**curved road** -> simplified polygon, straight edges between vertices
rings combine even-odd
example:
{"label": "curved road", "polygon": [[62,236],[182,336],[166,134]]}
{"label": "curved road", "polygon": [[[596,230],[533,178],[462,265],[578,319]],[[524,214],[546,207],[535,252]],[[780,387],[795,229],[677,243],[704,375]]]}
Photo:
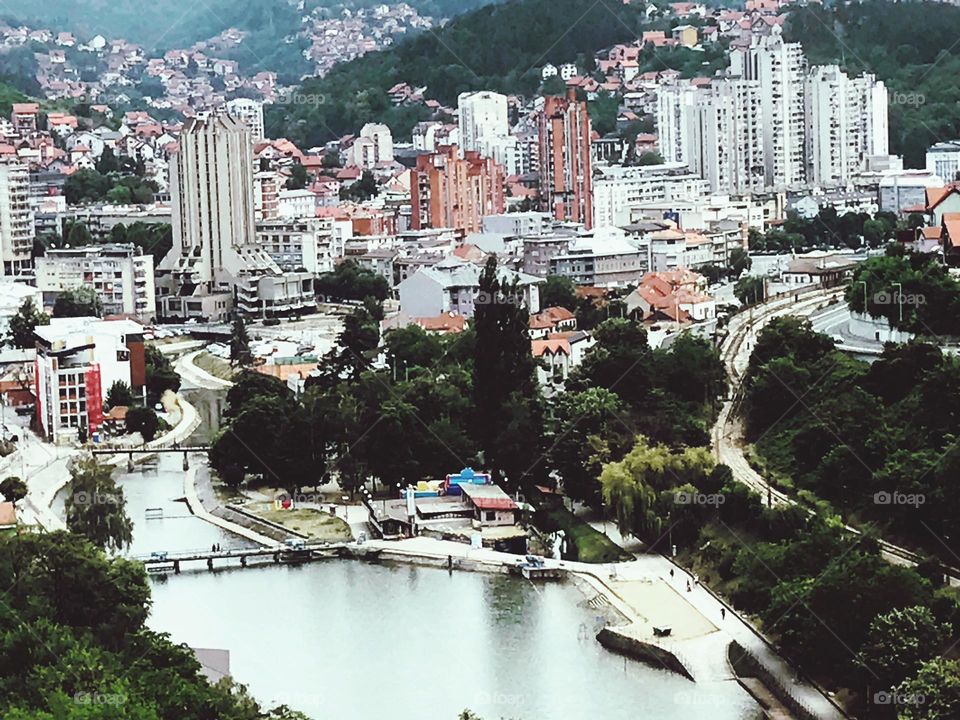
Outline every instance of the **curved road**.
{"label": "curved road", "polygon": [[[789,494],[778,489],[762,477],[748,462],[744,453],[745,440],[738,412],[743,395],[743,378],[759,331],[773,319],[787,315],[797,315],[808,318],[815,315],[828,315],[835,310],[822,311],[842,300],[843,288],[823,288],[813,287],[782,297],[774,298],[737,315],[731,319],[728,335],[721,344],[720,352],[730,381],[731,397],[724,402],[711,434],[712,450],[718,461],[729,466],[736,480],[745,484],[760,494],[768,506],[774,507],[785,504],[798,505],[798,501]],[[879,539],[882,557],[892,563],[915,567],[923,557],[910,550]],[[950,579],[950,585],[960,585],[960,569],[943,565],[943,570]],[[850,532],[859,536],[860,530],[849,525],[844,526]]]}

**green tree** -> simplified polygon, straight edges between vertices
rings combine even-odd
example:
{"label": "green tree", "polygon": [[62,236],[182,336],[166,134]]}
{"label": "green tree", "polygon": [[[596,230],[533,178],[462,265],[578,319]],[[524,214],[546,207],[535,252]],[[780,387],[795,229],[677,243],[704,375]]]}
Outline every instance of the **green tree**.
{"label": "green tree", "polygon": [[900,720],[937,720],[960,717],[960,661],[937,657],[924,664],[915,677],[902,683],[898,688],[896,695],[904,700],[898,707]]}
{"label": "green tree", "polygon": [[474,361],[475,435],[484,453],[484,461],[498,480],[508,479],[513,487],[531,482],[542,469],[540,447],[541,408],[539,392],[528,332],[529,311],[524,302],[522,291],[516,280],[510,281],[499,272],[496,256],[490,256],[479,278],[479,291],[475,306],[474,327],[476,338]]}
{"label": "green tree", "polygon": [[359,179],[350,185],[342,187],[340,191],[340,196],[341,200],[352,200],[362,202],[378,195],[379,189],[376,179],[372,172],[368,170],[364,170]]}
{"label": "green tree", "polygon": [[654,165],[659,165],[665,163],[663,158],[657,151],[644,151],[637,159],[637,165],[643,166]]}
{"label": "green tree", "polygon": [[564,493],[570,497],[598,507],[601,499],[599,478],[604,464],[622,456],[630,447],[633,438],[623,424],[623,420],[628,414],[617,394],[603,388],[592,388],[579,392],[562,392],[552,400],[550,416],[553,440],[549,454],[550,464],[562,480]]}
{"label": "green tree", "polygon": [[103,175],[119,171],[120,168],[119,163],[113,149],[108,146],[103,149],[95,164],[97,172]]}
{"label": "green tree", "polygon": [[132,433],[139,432],[143,438],[145,442],[150,442],[155,438],[160,426],[160,420],[155,411],[149,407],[136,406],[128,409],[125,422],[127,432]]}
{"label": "green tree", "polygon": [[232,365],[244,367],[251,365],[253,358],[250,350],[249,339],[243,318],[238,314],[233,321],[230,343],[230,359]]}
{"label": "green tree", "polygon": [[84,536],[97,546],[108,550],[119,551],[131,544],[133,525],[125,510],[126,500],[122,489],[116,484],[109,466],[100,465],[93,456],[73,460],[70,467],[70,492],[65,503],[67,528],[71,531]]}
{"label": "green tree", "polygon": [[64,291],[58,295],[53,308],[53,315],[58,318],[73,317],[101,317],[103,313],[103,303],[101,298],[92,287],[82,286],[75,289]]}
{"label": "green tree", "polygon": [[563,276],[549,275],[540,289],[540,304],[542,308],[553,307],[563,307],[575,313],[577,307],[576,286],[571,278]]}
{"label": "green tree", "polygon": [[600,479],[604,504],[613,511],[619,530],[650,542],[658,539],[667,516],[678,506],[692,503],[677,502],[677,491],[687,485],[698,487],[702,482],[702,478],[713,470],[714,461],[706,448],[689,448],[675,450],[663,445],[652,445],[642,436],[638,436],[634,446],[621,461],[606,464],[601,472]]}
{"label": "green tree", "polygon": [[129,406],[134,403],[134,399],[132,391],[128,383],[122,380],[116,380],[108,390],[106,401],[106,407],[111,408],[122,406]]}
{"label": "green tree", "polygon": [[93,243],[93,239],[91,234],[85,223],[78,221],[73,221],[70,224],[66,240],[69,246],[74,248],[89,245]]}
{"label": "green tree", "polygon": [[34,331],[37,326],[49,324],[49,316],[41,310],[37,308],[32,299],[28,298],[20,307],[15,315],[10,319],[8,334],[6,340],[8,344],[15,348],[23,349],[34,348],[36,341]]}
{"label": "green tree", "polygon": [[28,488],[25,482],[20,478],[16,476],[9,476],[0,483],[0,493],[6,500],[14,503],[26,496],[28,492]]}
{"label": "green tree", "polygon": [[870,676],[879,688],[892,688],[917,673],[923,663],[936,655],[951,633],[951,628],[938,622],[929,608],[922,605],[893,610],[877,616],[871,623],[862,655]]}
{"label": "green tree", "polygon": [[181,381],[179,375],[175,372],[169,359],[154,345],[147,345],[145,351],[145,371],[148,403],[152,406],[156,404],[167,390],[175,392],[179,389]]}
{"label": "green tree", "polygon": [[285,188],[293,190],[300,190],[305,188],[309,180],[308,174],[306,168],[299,163],[293,163],[290,167],[290,175],[286,181]]}
{"label": "green tree", "polygon": [[765,282],[763,277],[746,275],[740,278],[736,283],[734,287],[734,296],[744,305],[750,305],[758,303],[765,299]]}
{"label": "green tree", "polygon": [[371,271],[360,267],[354,260],[345,260],[338,264],[333,272],[321,273],[317,278],[315,285],[318,296],[325,301],[346,300],[362,300],[367,297],[372,297],[382,302],[389,296],[389,285],[385,278]]}
{"label": "green tree", "polygon": [[752,266],[752,261],[746,249],[737,247],[731,250],[728,260],[728,266],[731,277],[739,277],[745,272],[749,271]]}

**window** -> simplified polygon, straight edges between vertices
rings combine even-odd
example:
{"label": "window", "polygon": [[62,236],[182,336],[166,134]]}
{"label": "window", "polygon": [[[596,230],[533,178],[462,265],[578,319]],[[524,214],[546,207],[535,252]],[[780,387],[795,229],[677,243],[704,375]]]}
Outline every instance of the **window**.
{"label": "window", "polygon": [[494,511],[486,511],[485,514],[485,520],[488,521],[495,521],[496,519],[496,512]]}

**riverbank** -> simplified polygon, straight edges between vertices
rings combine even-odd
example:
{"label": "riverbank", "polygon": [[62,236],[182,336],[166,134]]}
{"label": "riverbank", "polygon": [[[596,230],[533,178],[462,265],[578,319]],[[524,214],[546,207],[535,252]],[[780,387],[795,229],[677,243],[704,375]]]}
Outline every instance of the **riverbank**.
{"label": "riverbank", "polygon": [[[65,521],[52,508],[55,498],[70,482],[69,462],[74,458],[83,455],[89,448],[71,448],[54,446],[41,440],[30,432],[26,432],[16,452],[4,459],[7,463],[0,467],[0,471],[20,465],[22,476],[27,484],[28,492],[18,506],[23,524],[40,526],[46,532],[66,529]],[[164,449],[183,443],[196,431],[201,421],[196,409],[180,395],[176,393],[174,402],[180,415],[173,427],[164,434],[145,444],[131,448],[141,450]],[[101,457],[101,463],[118,466],[125,462],[141,462],[150,457],[149,453],[126,454],[120,450],[117,454]]]}

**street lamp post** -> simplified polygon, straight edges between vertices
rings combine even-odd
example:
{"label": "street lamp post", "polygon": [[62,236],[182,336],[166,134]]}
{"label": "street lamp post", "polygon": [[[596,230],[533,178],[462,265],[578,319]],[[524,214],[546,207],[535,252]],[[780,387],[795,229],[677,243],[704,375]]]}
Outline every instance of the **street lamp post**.
{"label": "street lamp post", "polygon": [[866,281],[861,280],[856,283],[863,285],[864,301],[864,315],[866,316],[868,313],[868,289]]}
{"label": "street lamp post", "polygon": [[894,283],[892,284],[898,288],[897,298],[897,302],[899,310],[899,322],[902,326],[903,316],[903,308],[902,287],[902,283]]}

